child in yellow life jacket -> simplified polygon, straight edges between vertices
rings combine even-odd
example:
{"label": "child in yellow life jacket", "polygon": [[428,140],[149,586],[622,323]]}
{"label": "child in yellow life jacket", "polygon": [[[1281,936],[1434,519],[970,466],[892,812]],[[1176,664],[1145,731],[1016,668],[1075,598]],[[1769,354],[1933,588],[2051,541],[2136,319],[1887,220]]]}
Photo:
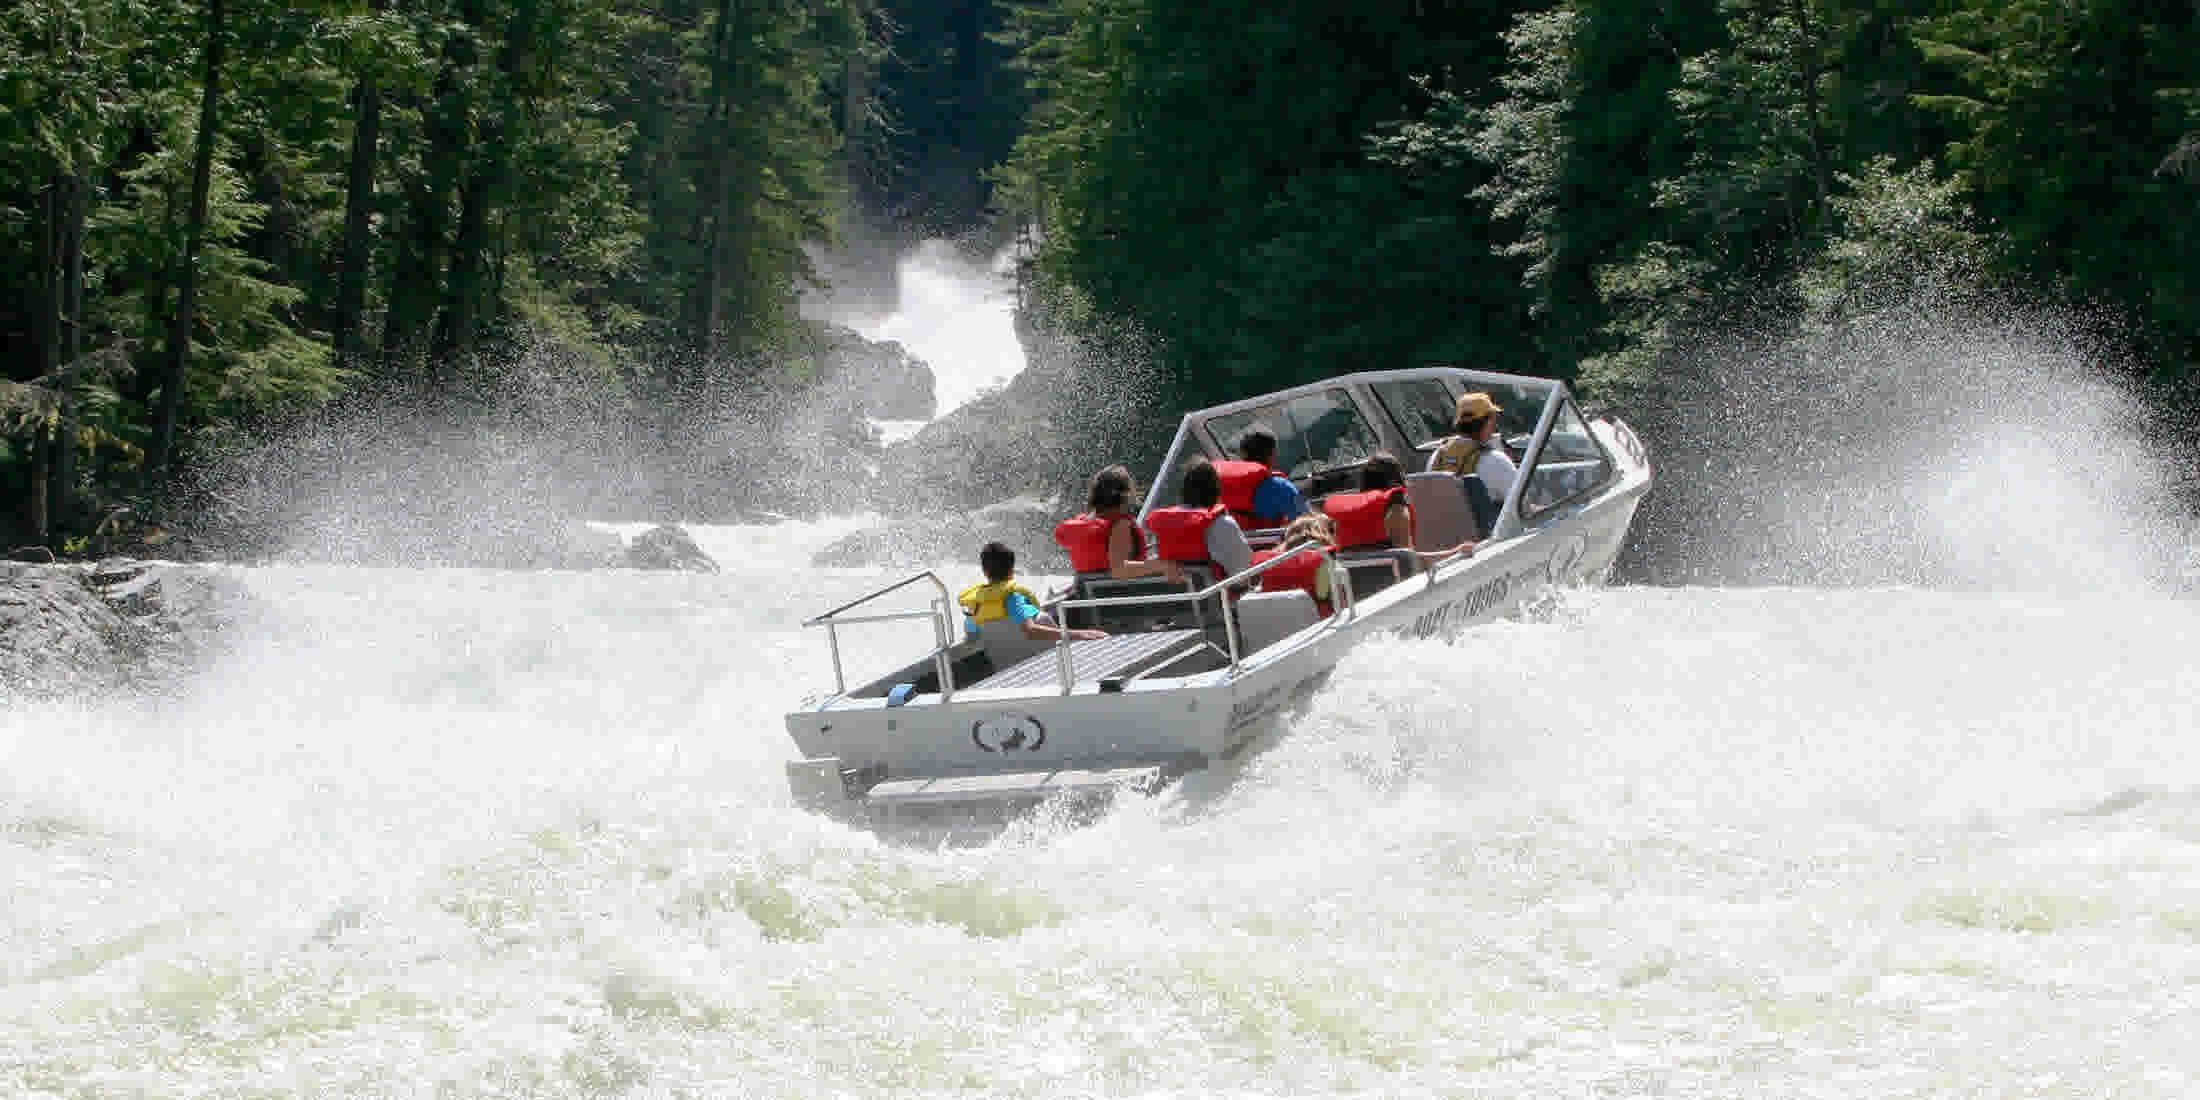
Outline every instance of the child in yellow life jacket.
{"label": "child in yellow life jacket", "polygon": [[988,543],[981,551],[980,563],[988,581],[964,589],[958,596],[958,602],[965,614],[966,632],[975,636],[983,624],[1005,618],[1020,625],[1023,636],[1035,640],[1058,640],[1066,634],[1070,640],[1089,640],[1107,637],[1106,632],[1095,629],[1062,629],[1040,611],[1038,597],[1014,580],[1015,552],[1000,542]]}

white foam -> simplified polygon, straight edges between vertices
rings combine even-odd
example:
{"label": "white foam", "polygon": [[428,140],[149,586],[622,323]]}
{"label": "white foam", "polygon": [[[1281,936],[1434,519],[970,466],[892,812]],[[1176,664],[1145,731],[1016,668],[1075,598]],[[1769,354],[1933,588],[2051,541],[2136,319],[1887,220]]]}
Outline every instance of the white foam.
{"label": "white foam", "polygon": [[938,415],[943,415],[989,389],[1004,385],[1025,367],[1024,352],[1013,327],[1014,285],[1007,271],[1005,251],[986,262],[972,261],[949,242],[928,239],[899,260],[900,300],[895,311],[860,331],[870,340],[899,342],[934,370]]}
{"label": "white foam", "polygon": [[888,579],[879,571],[802,569],[791,532],[765,527],[697,530],[729,570],[717,576],[286,568],[247,571],[281,623],[177,699],[151,704],[51,705],[0,715],[0,862],[10,886],[0,933],[0,1094],[129,1087],[163,1095],[417,1095],[432,1081],[466,1096],[677,1095],[1439,1095],[1457,1087],[1504,1095],[2175,1094],[2200,1063],[2175,1026],[2100,1032],[2119,1021],[2184,1019],[2200,964],[2200,801],[2199,604],[2166,600],[1901,590],[1618,590],[1570,597],[1547,621],[1501,624],[1445,642],[1385,640],[1359,648],[1273,743],[1079,832],[1035,826],[975,851],[903,850],[793,811],[783,790],[781,714],[828,672],[823,639],[798,620]]}

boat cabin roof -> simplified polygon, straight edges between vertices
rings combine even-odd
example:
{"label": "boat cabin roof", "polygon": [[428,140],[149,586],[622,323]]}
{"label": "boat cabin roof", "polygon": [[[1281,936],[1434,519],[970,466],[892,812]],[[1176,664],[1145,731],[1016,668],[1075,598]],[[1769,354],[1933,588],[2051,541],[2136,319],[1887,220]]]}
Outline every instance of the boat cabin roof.
{"label": "boat cabin roof", "polygon": [[1180,503],[1183,472],[1199,459],[1217,460],[1235,456],[1239,438],[1254,427],[1268,430],[1279,441],[1274,465],[1313,496],[1355,487],[1361,466],[1377,451],[1389,451],[1410,472],[1425,468],[1429,455],[1451,434],[1456,400],[1463,393],[1487,392],[1500,407],[1499,428],[1501,438],[1529,437],[1539,428],[1548,409],[1565,397],[1566,387],[1556,380],[1448,367],[1428,367],[1347,374],[1185,414],[1160,470],[1149,483],[1145,511]]}

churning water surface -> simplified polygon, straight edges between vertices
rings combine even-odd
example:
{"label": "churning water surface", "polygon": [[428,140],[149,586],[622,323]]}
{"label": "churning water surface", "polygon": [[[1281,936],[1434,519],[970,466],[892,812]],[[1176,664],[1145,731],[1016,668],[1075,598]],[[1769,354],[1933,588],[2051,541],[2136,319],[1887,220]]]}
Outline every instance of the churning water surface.
{"label": "churning water surface", "polygon": [[888,576],[808,567],[808,554],[854,522],[699,530],[722,576],[275,567],[239,571],[273,611],[241,648],[176,699],[16,707],[0,718],[0,1095],[212,1097],[1435,1096],[1542,1097],[2184,1097],[2200,1083],[2200,603],[2142,594],[1625,588],[1568,593],[1534,617],[1442,639],[1368,643],[1259,751],[1077,830],[1036,823],[974,850],[901,848],[795,811],[784,788],[782,713],[830,679],[823,636],[798,622]]}
{"label": "churning water surface", "polygon": [[[693,529],[724,574],[548,573],[279,566],[237,570],[268,610],[226,657],[172,698],[16,705],[0,714],[0,1097],[320,1098],[1121,1097],[2189,1097],[2200,1090],[2200,605],[2166,595],[2136,563],[2163,540],[2193,552],[2151,488],[2166,460],[2110,416],[2123,402],[2057,378],[2057,355],[1969,339],[1923,348],[1909,331],[1809,359],[1895,416],[1888,435],[1811,450],[1776,432],[1736,439],[1722,425],[1823,420],[1827,402],[1750,411],[1752,366],[1688,402],[1714,436],[1660,458],[1671,520],[1739,562],[1842,587],[1630,587],[1562,593],[1531,616],[1442,639],[1369,641],[1257,750],[1075,830],[1035,821],[976,849],[906,848],[794,810],[785,786],[783,713],[832,681],[825,637],[799,622],[899,575],[811,567],[810,554],[863,520]],[[983,320],[974,336],[900,334],[943,368],[943,407],[1014,371],[993,291],[920,252],[904,280],[905,315]],[[2073,411],[2098,410],[2091,461],[2062,470]],[[853,675],[890,659],[892,637],[852,644]],[[1905,560],[1965,583],[1903,587]],[[910,305],[963,286],[968,310]]]}

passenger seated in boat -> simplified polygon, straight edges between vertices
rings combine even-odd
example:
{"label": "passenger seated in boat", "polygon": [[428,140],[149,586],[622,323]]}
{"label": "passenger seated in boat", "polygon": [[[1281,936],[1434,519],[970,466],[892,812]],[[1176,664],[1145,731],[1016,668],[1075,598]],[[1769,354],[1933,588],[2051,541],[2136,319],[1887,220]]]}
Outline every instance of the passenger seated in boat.
{"label": "passenger seated in boat", "polygon": [[1036,641],[1057,641],[1066,635],[1070,640],[1089,640],[1107,637],[1106,632],[1098,629],[1066,629],[1057,626],[1040,608],[1039,598],[1015,580],[1015,552],[1001,542],[985,544],[980,553],[980,565],[988,581],[963,589],[958,596],[958,602],[965,614],[966,633],[975,640],[988,632],[987,625],[998,621],[1016,624],[1024,638]]}
{"label": "passenger seated in boat", "polygon": [[1497,416],[1502,410],[1486,392],[1462,394],[1455,404],[1454,435],[1442,442],[1431,456],[1427,467],[1430,471],[1479,476],[1491,496],[1502,503],[1517,477],[1517,466],[1497,441]]}
{"label": "passenger seated in boat", "polygon": [[1385,451],[1378,451],[1365,460],[1360,473],[1360,491],[1334,494],[1322,500],[1322,509],[1336,522],[1336,543],[1347,549],[1383,549],[1412,546],[1411,510],[1406,500],[1402,467],[1396,458]]}
{"label": "passenger seated in boat", "polygon": [[[1336,522],[1335,543],[1346,550],[1364,551],[1397,549],[1409,550],[1414,546],[1411,510],[1407,500],[1401,463],[1386,451],[1377,451],[1364,462],[1361,472],[1361,491],[1335,494],[1321,500],[1322,509]],[[1430,564],[1462,553],[1471,554],[1479,543],[1471,539],[1436,551],[1416,551],[1405,563],[1406,568]]]}
{"label": "passenger seated in boat", "polygon": [[1295,518],[1285,531],[1282,550],[1257,552],[1254,556],[1256,564],[1283,555],[1287,559],[1261,574],[1261,592],[1303,590],[1313,597],[1318,611],[1324,618],[1331,614],[1331,560],[1321,552],[1334,546],[1335,524],[1326,514],[1311,512]]}
{"label": "passenger seated in boat", "polygon": [[1215,464],[1201,458],[1186,470],[1181,489],[1182,505],[1156,509],[1146,516],[1146,525],[1155,537],[1155,555],[1169,561],[1217,570],[1218,578],[1236,574],[1251,566],[1252,550],[1241,528],[1221,503],[1222,484]]}
{"label": "passenger seated in boat", "polygon": [[1053,533],[1057,542],[1068,554],[1071,567],[1081,580],[1103,577],[1119,580],[1158,576],[1173,582],[1181,580],[1183,570],[1177,562],[1148,555],[1146,539],[1135,518],[1137,492],[1128,468],[1114,464],[1095,473],[1088,490],[1088,512],[1058,523]]}
{"label": "passenger seated in boat", "polygon": [[1214,465],[1221,482],[1222,501],[1241,529],[1282,527],[1304,510],[1304,504],[1298,489],[1283,473],[1272,466],[1277,446],[1274,434],[1256,427],[1243,434],[1237,444],[1240,459],[1217,461]]}

